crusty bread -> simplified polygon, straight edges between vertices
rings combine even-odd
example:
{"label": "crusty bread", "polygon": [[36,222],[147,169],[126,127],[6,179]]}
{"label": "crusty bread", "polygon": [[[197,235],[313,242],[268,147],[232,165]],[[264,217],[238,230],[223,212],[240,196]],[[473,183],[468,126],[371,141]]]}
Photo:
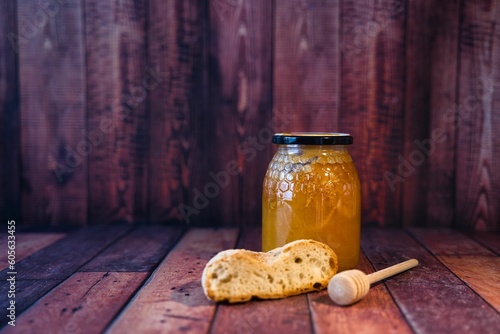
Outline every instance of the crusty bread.
{"label": "crusty bread", "polygon": [[255,252],[242,249],[233,249],[220,252],[209,261],[204,269],[202,276],[202,284],[205,295],[210,299],[216,301],[227,301],[232,303],[249,301],[253,297],[264,299],[276,299],[326,288],[331,278],[338,270],[337,256],[332,249],[323,243],[312,240],[297,240],[268,252]]}

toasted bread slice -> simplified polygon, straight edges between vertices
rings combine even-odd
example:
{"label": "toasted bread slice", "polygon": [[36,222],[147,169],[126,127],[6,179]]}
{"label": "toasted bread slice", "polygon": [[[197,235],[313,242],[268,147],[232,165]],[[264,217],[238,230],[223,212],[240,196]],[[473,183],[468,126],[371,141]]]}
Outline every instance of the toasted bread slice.
{"label": "toasted bread slice", "polygon": [[204,269],[202,276],[202,284],[205,295],[213,301],[227,301],[231,303],[248,301],[254,297],[262,299],[276,299],[326,288],[331,278],[338,270],[337,256],[332,249],[323,243],[312,240],[297,240],[268,252],[255,252],[242,249],[233,249],[220,252],[209,261]]}

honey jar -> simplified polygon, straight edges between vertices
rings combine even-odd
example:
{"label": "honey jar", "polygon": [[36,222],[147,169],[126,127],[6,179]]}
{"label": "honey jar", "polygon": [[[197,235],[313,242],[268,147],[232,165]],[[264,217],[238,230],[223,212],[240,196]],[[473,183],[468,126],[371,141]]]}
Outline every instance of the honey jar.
{"label": "honey jar", "polygon": [[336,133],[293,132],[275,134],[272,140],[277,146],[277,150],[268,167],[263,184],[262,249],[267,251],[298,239],[313,239],[329,245],[338,255],[339,270],[353,269],[359,260],[360,246],[361,198],[359,177],[353,161],[348,151],[348,146],[352,144],[353,138],[348,134]]}

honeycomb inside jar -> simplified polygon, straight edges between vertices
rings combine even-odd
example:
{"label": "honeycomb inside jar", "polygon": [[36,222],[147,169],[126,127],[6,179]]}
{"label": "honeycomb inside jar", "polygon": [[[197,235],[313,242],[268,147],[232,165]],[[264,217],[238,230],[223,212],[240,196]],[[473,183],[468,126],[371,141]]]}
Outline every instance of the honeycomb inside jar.
{"label": "honeycomb inside jar", "polygon": [[338,254],[339,270],[353,269],[358,262],[360,249],[360,228],[361,202],[359,178],[354,163],[345,146],[329,145],[280,145],[269,166],[263,184],[262,249],[267,251],[298,239],[312,239],[323,242],[331,247]]}

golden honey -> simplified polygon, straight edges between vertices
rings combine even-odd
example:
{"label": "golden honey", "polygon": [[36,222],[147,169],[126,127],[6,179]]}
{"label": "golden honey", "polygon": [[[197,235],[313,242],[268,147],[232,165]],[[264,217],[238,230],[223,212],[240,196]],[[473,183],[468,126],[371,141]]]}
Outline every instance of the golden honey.
{"label": "golden honey", "polygon": [[[292,133],[290,134],[276,134],[273,138],[273,142],[278,143],[278,149],[269,165],[263,185],[262,249],[267,251],[298,239],[312,239],[326,243],[337,253],[339,264],[339,270],[353,269],[359,260],[360,245],[361,196],[358,174],[346,144],[352,143],[352,137],[346,134],[326,133]],[[288,142],[292,144],[279,144]]]}

